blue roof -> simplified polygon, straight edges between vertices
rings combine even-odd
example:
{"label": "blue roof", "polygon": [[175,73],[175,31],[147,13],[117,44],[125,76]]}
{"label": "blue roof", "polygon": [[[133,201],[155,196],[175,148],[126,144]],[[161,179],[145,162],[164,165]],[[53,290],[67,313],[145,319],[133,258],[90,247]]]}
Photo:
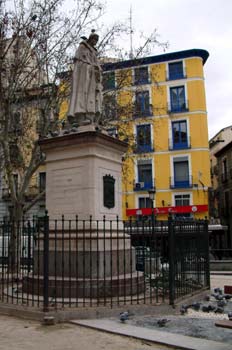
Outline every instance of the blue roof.
{"label": "blue roof", "polygon": [[111,63],[107,63],[103,65],[102,66],[104,71],[120,69],[124,68],[128,68],[136,66],[153,64],[154,63],[158,63],[168,61],[181,59],[193,57],[198,57],[202,58],[204,65],[207,60],[209,56],[209,55],[208,51],[201,49],[189,49],[191,50],[186,50],[177,52],[167,53],[159,55],[146,57],[137,59],[133,59],[122,61]]}

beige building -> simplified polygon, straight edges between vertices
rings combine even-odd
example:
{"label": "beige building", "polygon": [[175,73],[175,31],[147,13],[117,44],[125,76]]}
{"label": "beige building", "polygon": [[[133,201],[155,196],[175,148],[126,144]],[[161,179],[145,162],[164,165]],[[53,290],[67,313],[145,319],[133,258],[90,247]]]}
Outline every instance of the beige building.
{"label": "beige building", "polygon": [[212,218],[217,219],[219,218],[218,205],[219,198],[218,189],[218,178],[219,172],[217,159],[215,155],[218,152],[223,148],[229,143],[232,141],[232,125],[229,126],[222,129],[214,136],[209,140],[210,156],[210,163],[211,185],[211,190],[209,193],[209,216]]}

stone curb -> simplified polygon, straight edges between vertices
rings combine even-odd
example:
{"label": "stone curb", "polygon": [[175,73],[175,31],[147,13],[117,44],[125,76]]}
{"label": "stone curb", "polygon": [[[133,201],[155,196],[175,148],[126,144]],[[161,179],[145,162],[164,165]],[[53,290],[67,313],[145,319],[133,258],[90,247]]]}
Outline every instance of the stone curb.
{"label": "stone curb", "polygon": [[188,336],[184,336],[179,334],[175,334],[171,333],[148,329],[143,327],[137,327],[116,321],[103,319],[99,320],[76,320],[70,321],[70,323],[101,331],[134,338],[159,344],[165,345],[176,348],[184,350],[231,350],[231,344],[227,344],[210,340],[200,339]]}

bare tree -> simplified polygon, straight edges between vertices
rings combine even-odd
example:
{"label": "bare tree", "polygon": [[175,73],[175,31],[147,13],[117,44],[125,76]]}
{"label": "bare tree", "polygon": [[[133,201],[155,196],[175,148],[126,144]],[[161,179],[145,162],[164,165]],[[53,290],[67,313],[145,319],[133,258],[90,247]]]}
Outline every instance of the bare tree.
{"label": "bare tree", "polygon": [[[16,223],[45,193],[40,193],[28,204],[26,200],[26,194],[32,177],[44,161],[38,142],[39,137],[45,137],[48,133],[55,134],[57,129],[60,128],[59,109],[63,101],[67,99],[69,92],[69,84],[62,84],[61,76],[64,71],[69,71],[72,64],[72,57],[82,35],[90,32],[93,27],[101,31],[101,27],[98,22],[102,15],[104,8],[99,0],[78,0],[70,13],[65,13],[62,6],[66,0],[15,0],[9,9],[4,1],[0,0],[0,150],[1,158],[0,165],[3,170],[8,187],[12,206],[12,216]],[[127,33],[129,28],[121,23],[116,23],[110,28],[103,28],[101,36],[100,51],[102,56],[111,56],[117,53],[117,59],[125,59],[128,55],[125,51],[117,49],[115,41],[122,33]],[[157,37],[152,34],[136,52],[134,60],[142,56],[147,49],[157,43]],[[11,265],[12,271],[18,265],[16,261],[17,237],[13,231],[11,243],[12,261]],[[118,104],[114,108],[118,114],[129,116],[128,112],[133,106]],[[125,70],[125,75],[118,79],[117,92],[127,80],[127,75]],[[106,121],[108,125],[115,117],[109,118],[109,114]],[[19,178],[18,184],[15,180],[16,171]]]}
{"label": "bare tree", "polygon": [[[3,164],[12,204],[14,218],[19,219],[28,208],[25,203],[25,194],[32,176],[44,160],[38,145],[38,134],[43,136],[58,126],[58,121],[59,106],[62,100],[67,97],[65,89],[58,89],[59,79],[58,73],[66,69],[70,65],[72,53],[82,33],[90,29],[95,22],[102,14],[102,6],[98,1],[92,0],[76,2],[76,8],[72,8],[72,15],[62,12],[63,0],[34,0],[28,1],[14,0],[14,9],[7,9],[4,2],[0,1],[0,137],[0,141]],[[14,171],[18,173],[20,179],[17,189],[14,182]]]}
{"label": "bare tree", "polygon": [[[63,13],[63,6],[64,0],[15,0],[9,9],[4,1],[0,1],[0,141],[1,167],[5,177],[9,192],[12,208],[12,216],[15,223],[11,233],[9,250],[10,268],[14,272],[20,265],[17,259],[17,251],[20,251],[20,241],[17,237],[17,223],[28,209],[42,197],[43,193],[38,194],[29,205],[26,201],[26,194],[33,175],[44,161],[44,157],[40,149],[38,142],[39,137],[54,132],[59,126],[59,107],[63,99],[67,98],[67,90],[59,88],[59,73],[69,68],[73,53],[82,34],[90,31],[102,14],[103,8],[99,0],[78,0],[71,13]],[[15,180],[16,171],[19,178],[18,184]]]}

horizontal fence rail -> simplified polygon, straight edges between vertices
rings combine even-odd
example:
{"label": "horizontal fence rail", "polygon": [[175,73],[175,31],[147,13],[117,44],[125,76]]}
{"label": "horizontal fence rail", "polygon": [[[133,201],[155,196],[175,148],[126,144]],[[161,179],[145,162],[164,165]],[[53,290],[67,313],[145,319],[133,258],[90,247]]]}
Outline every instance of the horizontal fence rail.
{"label": "horizontal fence rail", "polygon": [[47,310],[52,308],[106,306],[139,304],[174,303],[176,299],[189,293],[209,287],[209,263],[208,230],[206,221],[161,221],[151,220],[147,222],[108,220],[81,220],[77,217],[71,221],[63,217],[59,220],[51,220],[47,215],[43,218],[29,220],[0,222],[0,267],[1,281],[0,298],[1,302],[39,307]]}

